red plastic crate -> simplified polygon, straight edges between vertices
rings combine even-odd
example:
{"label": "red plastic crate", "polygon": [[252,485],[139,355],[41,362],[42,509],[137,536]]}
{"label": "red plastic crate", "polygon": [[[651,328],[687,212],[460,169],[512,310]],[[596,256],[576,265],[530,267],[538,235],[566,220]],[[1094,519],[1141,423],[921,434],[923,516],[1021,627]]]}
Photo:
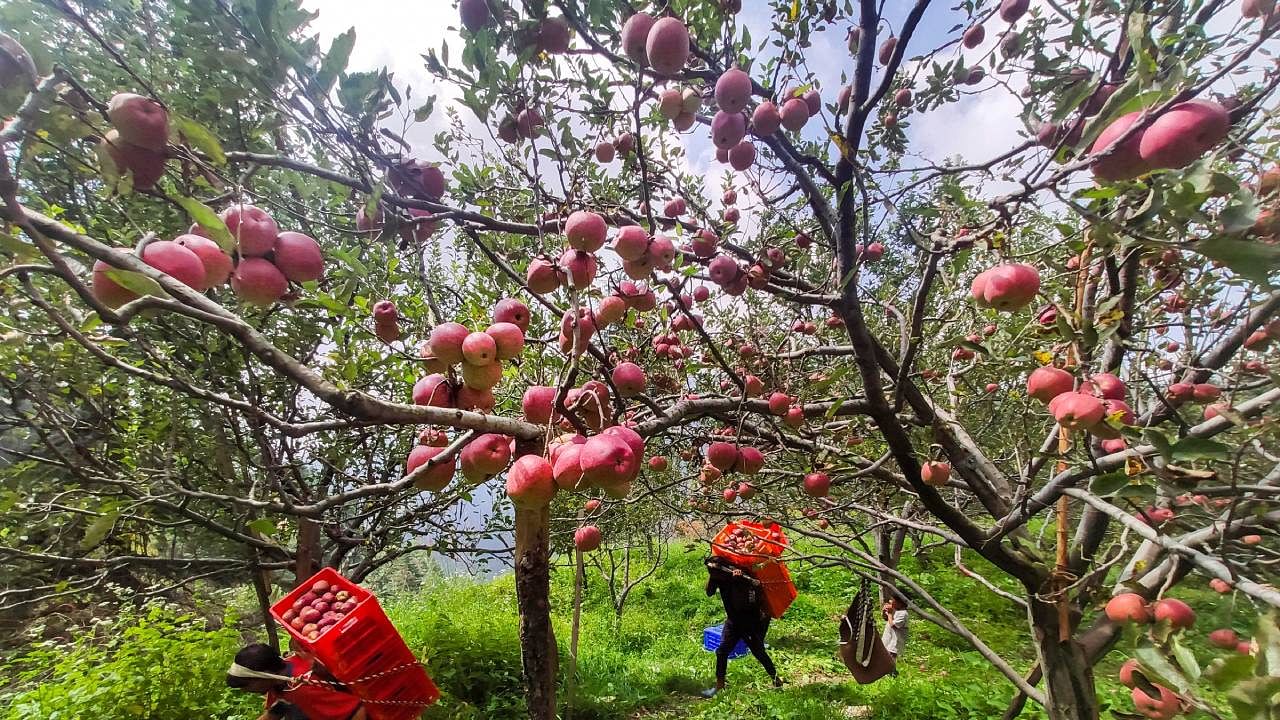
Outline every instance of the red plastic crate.
{"label": "red plastic crate", "polygon": [[798,595],[797,589],[791,579],[787,568],[783,562],[776,560],[769,560],[757,564],[754,568],[755,577],[762,584],[763,602],[766,610],[773,619],[781,618],[785,612]]}
{"label": "red plastic crate", "polygon": [[[424,708],[438,700],[439,691],[386,616],[373,594],[342,576],[331,567],[322,569],[271,607],[271,614],[296,640],[340,681],[349,684],[353,691],[367,703],[367,711],[371,720],[407,720],[418,717]],[[283,620],[283,614],[320,579],[350,593],[357,604],[342,620],[324,629],[315,640],[309,640]],[[377,701],[409,702],[405,705],[381,704]]]}
{"label": "red plastic crate", "polygon": [[[716,535],[712,542],[712,554],[725,558],[735,565],[749,568],[758,563],[780,557],[787,545],[787,541],[778,524],[772,523],[767,526],[750,521],[731,521]],[[724,544],[730,534],[741,527],[762,540],[762,552],[758,554],[742,554],[729,550]]]}

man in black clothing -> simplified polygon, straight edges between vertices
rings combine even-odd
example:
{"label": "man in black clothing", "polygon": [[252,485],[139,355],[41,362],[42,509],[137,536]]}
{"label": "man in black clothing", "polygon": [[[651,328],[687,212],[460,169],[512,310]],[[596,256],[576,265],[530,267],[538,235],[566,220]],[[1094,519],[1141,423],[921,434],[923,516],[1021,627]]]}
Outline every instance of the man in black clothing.
{"label": "man in black clothing", "polygon": [[740,640],[744,642],[772,679],[775,687],[782,686],[774,664],[765,648],[765,638],[771,618],[763,607],[759,581],[748,572],[717,556],[711,556],[704,561],[710,574],[705,590],[709,597],[719,590],[727,618],[724,624],[720,644],[716,652],[716,683],[714,688],[703,692],[704,697],[711,697],[724,688],[729,655]]}

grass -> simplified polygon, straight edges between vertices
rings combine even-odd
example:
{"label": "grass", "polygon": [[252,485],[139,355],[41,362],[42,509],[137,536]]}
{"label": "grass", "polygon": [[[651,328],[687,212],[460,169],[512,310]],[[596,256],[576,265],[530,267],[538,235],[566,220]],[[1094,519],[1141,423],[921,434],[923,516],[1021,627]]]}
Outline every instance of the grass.
{"label": "grass", "polygon": [[[846,570],[793,564],[791,571],[800,595],[783,618],[772,623],[768,643],[786,685],[776,690],[751,656],[730,662],[728,691],[709,701],[697,695],[713,681],[714,655],[701,649],[702,630],[724,620],[720,599],[704,596],[703,547],[675,545],[663,567],[633,591],[620,620],[615,616],[605,578],[588,565],[576,686],[571,702],[567,690],[573,587],[571,570],[556,570],[552,584],[553,618],[561,655],[561,716],[582,720],[775,718],[785,720],[851,717],[938,720],[999,717],[1013,693],[1012,685],[961,638],[914,617],[899,674],[864,687],[856,684],[836,657],[837,622],[857,588]],[[226,719],[250,717],[261,707],[259,699],[227,690],[220,680],[239,639],[232,628],[207,629],[200,623],[154,610],[124,615],[72,646],[36,648],[0,668],[0,720],[56,720],[95,716],[105,710],[112,720]],[[430,720],[498,720],[524,717],[514,582],[510,575],[482,583],[430,575],[416,591],[381,593],[388,614],[441,688],[442,700],[423,715]],[[1022,610],[958,574],[944,549],[921,558],[905,554],[900,570],[912,577],[1018,670],[1026,671],[1035,660]],[[1175,592],[1201,610],[1201,617],[1187,639],[1203,664],[1212,656],[1202,636],[1216,627],[1231,627],[1248,635],[1250,611],[1212,593],[1192,578]],[[1127,692],[1113,679],[1125,653],[1115,651],[1095,669],[1102,706],[1130,710]],[[965,563],[998,583],[1000,574],[974,556]],[[1030,704],[1021,717],[1044,718],[1042,711]]]}
{"label": "grass", "polygon": [[[962,639],[915,618],[898,677],[859,687],[836,657],[837,622],[856,590],[853,577],[843,569],[791,568],[800,596],[782,619],[772,623],[769,649],[787,685],[774,690],[760,667],[750,656],[730,662],[728,693],[705,701],[697,693],[713,682],[714,656],[700,647],[703,628],[724,621],[719,599],[705,597],[701,548],[687,553],[678,546],[663,567],[633,593],[619,622],[614,615],[604,577],[589,567],[582,615],[578,680],[572,704],[573,717],[582,720],[630,718],[836,718],[851,708],[870,706],[869,718],[922,719],[998,717],[1013,693],[1012,686]],[[388,612],[414,650],[427,659],[431,673],[445,693],[442,701],[425,715],[429,718],[512,718],[521,716],[519,651],[513,581],[508,576],[480,586],[458,580],[441,580],[389,604]],[[1035,652],[1026,641],[1025,622],[1018,608],[958,576],[947,564],[921,567],[915,558],[906,557],[902,567],[1018,668],[1029,668]],[[572,600],[572,574],[564,569],[553,577],[553,618],[561,651],[562,714],[568,705],[566,692]]]}

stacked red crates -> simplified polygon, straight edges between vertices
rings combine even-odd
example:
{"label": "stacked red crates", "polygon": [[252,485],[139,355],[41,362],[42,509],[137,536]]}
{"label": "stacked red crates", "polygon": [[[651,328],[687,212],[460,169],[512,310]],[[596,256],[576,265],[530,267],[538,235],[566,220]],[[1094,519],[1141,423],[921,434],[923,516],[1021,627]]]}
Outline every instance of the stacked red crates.
{"label": "stacked red crates", "polygon": [[[272,606],[271,614],[299,644],[366,703],[366,712],[371,720],[412,720],[420,716],[424,708],[438,700],[439,691],[386,616],[373,594],[342,576],[331,568],[324,568]],[[309,639],[283,619],[284,613],[317,582],[322,580],[350,593],[357,606],[338,622],[323,629],[317,639]]]}
{"label": "stacked red crates", "polygon": [[[722,557],[734,564],[751,570],[762,586],[765,609],[774,618],[780,618],[798,595],[785,564],[779,559],[786,547],[787,541],[779,525],[773,522],[767,525],[745,520],[729,522],[712,540],[712,553]],[[738,529],[744,529],[759,539],[758,553],[746,554],[733,551],[726,547],[725,541]]]}

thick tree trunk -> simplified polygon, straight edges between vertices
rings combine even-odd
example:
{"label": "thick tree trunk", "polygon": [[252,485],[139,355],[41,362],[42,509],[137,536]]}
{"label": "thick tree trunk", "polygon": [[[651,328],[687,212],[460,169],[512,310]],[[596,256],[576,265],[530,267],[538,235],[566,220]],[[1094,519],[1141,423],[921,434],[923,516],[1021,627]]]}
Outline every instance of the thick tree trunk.
{"label": "thick tree trunk", "polygon": [[516,532],[515,567],[517,600],[520,614],[520,635],[522,663],[529,717],[533,720],[556,720],[556,679],[558,667],[558,652],[550,616],[549,589],[549,506],[538,509],[516,508],[515,527]]}
{"label": "thick tree trunk", "polygon": [[1046,710],[1051,720],[1098,720],[1100,713],[1090,659],[1082,645],[1074,637],[1064,642],[1059,640],[1059,614],[1056,604],[1043,602],[1032,596],[1029,600],[1029,618],[1035,638],[1040,665],[1046,685]]}
{"label": "thick tree trunk", "polygon": [[298,522],[297,541],[295,559],[295,584],[300,584],[318,571],[320,564],[320,525],[309,518],[300,518]]}

